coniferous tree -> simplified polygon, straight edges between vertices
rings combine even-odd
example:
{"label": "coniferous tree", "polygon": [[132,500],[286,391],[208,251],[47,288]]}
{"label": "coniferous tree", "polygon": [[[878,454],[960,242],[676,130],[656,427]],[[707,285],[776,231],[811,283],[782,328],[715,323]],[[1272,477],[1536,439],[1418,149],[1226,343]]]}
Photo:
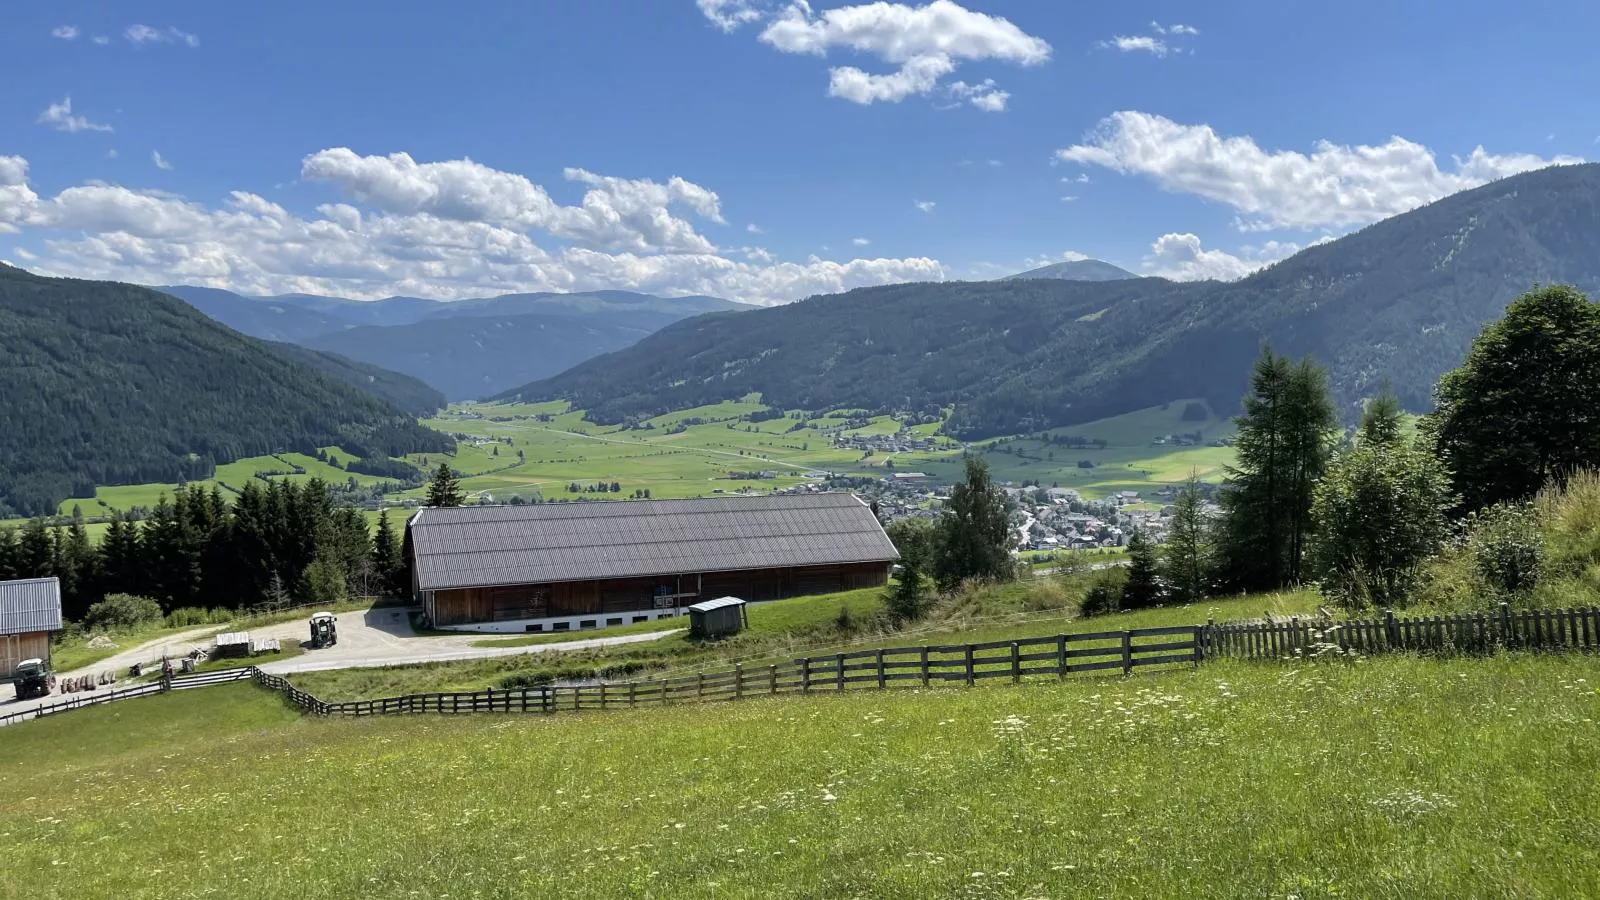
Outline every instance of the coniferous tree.
{"label": "coniferous tree", "polygon": [[92,603],[99,599],[94,593],[99,583],[96,573],[97,558],[89,541],[80,510],[75,506],[73,519],[65,532],[57,534],[57,570],[61,579],[63,615],[70,619],[80,619]]}
{"label": "coniferous tree", "polygon": [[99,595],[119,593],[141,596],[146,595],[148,589],[144,571],[144,561],[140,543],[139,525],[119,512],[113,515],[98,549]]}
{"label": "coniferous tree", "polygon": [[7,527],[0,527],[0,581],[18,578],[16,563],[17,550],[14,530]]}
{"label": "coniferous tree", "polygon": [[1217,544],[1218,578],[1227,589],[1252,591],[1275,589],[1298,581],[1309,529],[1312,492],[1327,464],[1335,420],[1324,371],[1309,360],[1295,364],[1267,349],[1257,361],[1236,434],[1237,465],[1229,468],[1227,482],[1218,496],[1223,513]]}
{"label": "coniferous tree", "polygon": [[18,537],[17,546],[14,556],[14,564],[18,578],[38,578],[56,575],[56,553],[53,533],[45,524],[43,519],[35,518],[26,523]]}
{"label": "coniferous tree", "polygon": [[1162,549],[1163,577],[1175,602],[1192,603],[1204,598],[1209,592],[1210,545],[1209,528],[1203,509],[1203,497],[1197,476],[1191,475],[1176,496],[1167,538]]}
{"label": "coniferous tree", "polygon": [[447,462],[440,463],[428,488],[426,505],[430,507],[457,507],[462,505],[466,498],[457,478]]}
{"label": "coniferous tree", "polygon": [[1164,593],[1159,579],[1156,554],[1154,546],[1140,529],[1135,529],[1129,539],[1127,545],[1128,558],[1127,577],[1122,586],[1120,609],[1139,609],[1156,605],[1161,601]]}
{"label": "coniferous tree", "polygon": [[941,590],[950,590],[969,578],[1005,580],[1014,576],[1014,564],[1010,555],[1011,535],[1008,510],[1004,494],[991,482],[987,465],[981,458],[968,456],[965,463],[966,480],[954,487],[938,521],[933,564],[934,577]]}
{"label": "coniferous tree", "polygon": [[373,540],[373,565],[381,591],[386,595],[393,595],[403,593],[402,578],[402,566],[399,541],[393,529],[386,508],[380,514]]}

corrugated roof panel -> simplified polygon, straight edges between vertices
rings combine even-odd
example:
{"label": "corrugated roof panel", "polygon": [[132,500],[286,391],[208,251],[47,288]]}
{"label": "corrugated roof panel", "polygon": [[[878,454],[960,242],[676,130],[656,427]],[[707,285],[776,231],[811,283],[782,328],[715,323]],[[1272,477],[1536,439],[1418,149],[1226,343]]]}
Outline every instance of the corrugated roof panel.
{"label": "corrugated roof panel", "polygon": [[18,580],[0,582],[0,634],[21,634],[42,631],[57,631],[62,629],[62,618],[59,582],[56,577]]}
{"label": "corrugated roof panel", "polygon": [[521,583],[540,583],[740,569],[892,561],[898,555],[869,508],[853,495],[840,493],[748,498],[608,502],[432,509],[412,522],[419,586],[424,590]]}

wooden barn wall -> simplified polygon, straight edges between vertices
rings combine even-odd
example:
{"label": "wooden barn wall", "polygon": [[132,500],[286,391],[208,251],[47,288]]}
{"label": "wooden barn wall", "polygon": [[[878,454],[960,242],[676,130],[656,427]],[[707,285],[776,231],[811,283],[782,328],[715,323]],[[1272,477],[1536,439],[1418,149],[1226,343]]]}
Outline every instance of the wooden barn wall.
{"label": "wooden barn wall", "polygon": [[653,607],[659,587],[673,593],[698,593],[698,597],[679,600],[679,606],[723,596],[736,596],[751,602],[877,586],[887,582],[890,565],[882,562],[847,565],[765,569],[730,572],[648,577],[435,591],[434,598],[434,623],[440,626],[476,622],[631,611]]}
{"label": "wooden barn wall", "polygon": [[31,632],[18,635],[0,635],[0,678],[10,679],[17,665],[24,659],[38,658],[50,661],[49,632]]}

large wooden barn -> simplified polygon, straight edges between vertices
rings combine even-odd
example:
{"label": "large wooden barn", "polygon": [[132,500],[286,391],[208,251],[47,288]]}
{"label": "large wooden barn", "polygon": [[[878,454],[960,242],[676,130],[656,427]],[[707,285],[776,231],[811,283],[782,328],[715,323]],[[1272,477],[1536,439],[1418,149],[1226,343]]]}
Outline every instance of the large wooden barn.
{"label": "large wooden barn", "polygon": [[844,493],[678,500],[654,500],[423,509],[410,520],[408,539],[414,592],[433,627],[483,631],[558,631],[608,627],[669,617],[701,599],[731,596],[757,601],[885,584],[897,553],[871,509],[855,496]]}
{"label": "large wooden barn", "polygon": [[51,578],[0,581],[0,681],[11,681],[17,666],[23,660],[37,658],[50,662],[50,634],[62,629],[62,613],[59,580]]}

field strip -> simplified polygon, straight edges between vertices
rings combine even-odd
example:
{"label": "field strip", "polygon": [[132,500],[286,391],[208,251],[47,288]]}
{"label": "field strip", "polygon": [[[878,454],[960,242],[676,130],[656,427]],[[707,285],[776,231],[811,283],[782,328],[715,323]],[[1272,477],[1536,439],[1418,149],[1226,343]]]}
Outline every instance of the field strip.
{"label": "field strip", "polygon": [[556,429],[539,429],[553,433],[589,439],[602,442],[635,446],[663,447],[668,446],[680,451],[719,455],[744,460],[756,460],[775,464],[803,471],[810,471],[818,468],[814,466],[804,466],[770,458],[753,457],[729,451],[723,451],[694,447],[685,447],[674,444],[670,445],[652,441],[621,440]]}

